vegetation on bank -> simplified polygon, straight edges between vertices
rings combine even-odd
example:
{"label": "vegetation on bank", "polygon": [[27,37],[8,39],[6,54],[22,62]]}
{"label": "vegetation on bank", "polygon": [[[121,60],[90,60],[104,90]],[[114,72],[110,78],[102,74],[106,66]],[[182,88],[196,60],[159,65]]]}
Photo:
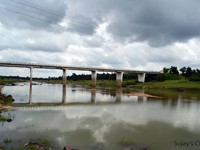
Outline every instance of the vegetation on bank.
{"label": "vegetation on bank", "polygon": [[23,82],[27,80],[27,78],[25,78],[17,76],[0,76],[0,85],[15,85],[16,82]]}
{"label": "vegetation on bank", "polygon": [[139,88],[156,89],[176,89],[182,91],[180,90],[189,89],[200,89],[200,84],[199,82],[191,81],[187,80],[189,79],[181,79],[177,80],[168,80],[161,82],[155,82],[151,81],[153,82],[138,83],[132,86],[135,87]]}
{"label": "vegetation on bank", "polygon": [[10,108],[10,106],[5,106],[10,104],[14,101],[12,97],[13,96],[8,95],[10,96],[6,96],[0,93],[0,121],[7,121],[11,118],[4,117],[6,116],[2,116],[2,114],[1,114],[3,110],[8,109],[6,108]]}
{"label": "vegetation on bank", "polygon": [[[141,83],[137,82],[137,77],[136,75],[124,74],[123,83],[123,87],[143,88],[147,88],[164,89],[176,89],[180,90],[187,89],[200,89],[200,70],[198,69],[193,69],[190,67],[182,67],[179,71],[176,66],[172,66],[169,68],[163,68],[163,72],[158,75],[146,75],[145,83]],[[102,77],[107,77],[105,78],[98,78],[97,82],[97,86],[110,87],[116,87],[116,81],[114,78],[113,74],[111,75],[112,79],[113,80],[107,80],[110,78],[109,75],[110,74],[106,74],[101,76]],[[84,85],[91,85],[91,81],[89,80],[78,80],[78,79],[73,83]],[[72,75],[76,78],[78,76]]]}

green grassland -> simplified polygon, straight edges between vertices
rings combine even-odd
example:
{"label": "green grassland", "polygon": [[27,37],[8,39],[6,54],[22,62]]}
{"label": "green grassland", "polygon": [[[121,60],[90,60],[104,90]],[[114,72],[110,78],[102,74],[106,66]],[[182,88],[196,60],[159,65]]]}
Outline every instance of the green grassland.
{"label": "green grassland", "polygon": [[179,80],[167,80],[163,82],[151,82],[141,83],[137,83],[137,84],[133,86],[135,87],[142,88],[160,89],[200,89],[200,82],[196,81],[189,81],[186,79],[183,79]]}

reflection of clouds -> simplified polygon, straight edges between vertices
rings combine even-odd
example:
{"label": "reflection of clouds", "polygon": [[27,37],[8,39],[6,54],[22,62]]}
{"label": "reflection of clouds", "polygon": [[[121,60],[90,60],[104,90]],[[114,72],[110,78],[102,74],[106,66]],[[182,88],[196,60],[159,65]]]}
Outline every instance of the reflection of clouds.
{"label": "reflection of clouds", "polygon": [[26,123],[28,123],[32,122],[32,118],[27,118],[23,121]]}
{"label": "reflection of clouds", "polygon": [[[101,132],[106,129],[100,129],[105,125],[109,125],[118,122],[125,122],[134,125],[144,125],[153,120],[169,123],[175,127],[186,127],[188,130],[195,131],[199,130],[200,122],[200,118],[198,117],[200,104],[196,103],[193,103],[189,105],[185,105],[182,103],[177,103],[177,107],[171,107],[170,108],[171,104],[162,105],[160,101],[155,102],[133,103],[116,105],[88,106],[78,106],[60,107],[53,109],[43,109],[37,108],[29,110],[24,110],[16,111],[16,121],[20,120],[20,118],[25,118],[26,121],[32,119],[32,122],[38,126],[40,126],[39,130],[47,127],[47,126],[51,129],[57,129],[61,131],[66,131],[73,130],[79,127],[89,128],[97,132]],[[40,118],[46,118],[43,120]]]}
{"label": "reflection of clouds", "polygon": [[97,142],[105,142],[104,135],[106,133],[109,131],[111,124],[108,125],[107,123],[106,125],[104,125],[100,128],[95,131],[94,133],[95,139],[96,137]]}
{"label": "reflection of clouds", "polygon": [[[160,142],[165,145],[170,145],[170,138],[177,138],[180,134],[184,137],[191,138],[199,131],[200,121],[198,118],[198,114],[200,113],[199,104],[193,104],[186,106],[181,103],[177,105],[176,109],[169,107],[169,105],[163,106],[161,102],[157,101],[155,102],[151,102],[128,104],[113,105],[93,106],[80,106],[60,107],[56,109],[45,109],[25,110],[15,111],[16,119],[10,124],[6,125],[6,131],[7,130],[11,132],[16,132],[17,135],[19,131],[15,131],[16,127],[25,127],[32,124],[31,128],[24,129],[19,130],[26,133],[33,132],[37,135],[46,131],[46,135],[51,135],[54,140],[61,145],[65,145],[67,140],[67,144],[74,145],[78,147],[83,147],[83,149],[88,149],[88,145],[99,143],[104,143],[108,149],[116,149],[116,142],[118,142],[125,137],[129,138],[142,145],[142,141],[145,143],[151,144],[151,142],[155,144]],[[0,128],[1,134],[5,129],[5,128]],[[154,137],[158,141],[152,141],[152,136]],[[155,147],[155,149],[160,149],[159,147]],[[198,134],[194,136],[200,137]]]}

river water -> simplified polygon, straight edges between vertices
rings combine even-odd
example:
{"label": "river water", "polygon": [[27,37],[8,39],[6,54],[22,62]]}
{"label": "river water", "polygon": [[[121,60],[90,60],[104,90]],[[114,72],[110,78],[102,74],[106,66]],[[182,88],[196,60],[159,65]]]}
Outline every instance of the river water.
{"label": "river water", "polygon": [[[101,89],[93,90],[85,87],[68,85],[63,93],[63,86],[58,84],[37,84],[32,86],[32,95],[30,100],[29,93],[29,83],[20,83],[15,86],[6,86],[2,89],[2,93],[7,94],[11,94],[15,100],[14,105],[15,109],[8,112],[4,112],[3,115],[12,117],[13,121],[9,123],[5,122],[1,123],[0,130],[0,145],[9,148],[15,148],[23,145],[32,139],[42,138],[46,139],[52,143],[54,149],[63,149],[64,146],[70,146],[82,150],[119,150],[122,148],[131,147],[135,150],[200,150],[200,95],[199,91],[154,90],[137,90],[131,89],[118,91]],[[134,96],[129,96],[123,95],[128,92],[144,93],[163,96],[163,99],[150,98]],[[3,139],[10,139],[13,141],[6,144]]]}

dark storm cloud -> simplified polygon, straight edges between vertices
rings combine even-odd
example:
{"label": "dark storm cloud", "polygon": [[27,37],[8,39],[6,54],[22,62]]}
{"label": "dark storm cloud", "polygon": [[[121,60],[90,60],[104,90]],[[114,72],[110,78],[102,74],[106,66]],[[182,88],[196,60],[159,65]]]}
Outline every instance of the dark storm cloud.
{"label": "dark storm cloud", "polygon": [[65,0],[58,0],[60,1],[54,0],[36,0],[32,1],[26,0],[0,0],[0,15],[1,13],[0,21],[5,27],[10,28],[29,28],[37,30],[40,29],[45,30],[50,28],[52,30],[50,27],[53,27],[64,18],[67,7]]}
{"label": "dark storm cloud", "polygon": [[70,1],[71,5],[69,5],[68,12],[72,14],[78,14],[83,16],[86,16],[92,20],[98,22],[98,23],[107,21],[109,24],[107,31],[112,34],[114,38],[119,40],[123,42],[142,41],[146,41],[150,45],[155,47],[168,45],[178,41],[179,42],[184,42],[192,38],[199,37],[200,33],[200,21],[199,17],[200,11],[199,7],[200,5],[200,1],[196,0],[191,0],[187,1],[179,0],[171,1],[173,0],[128,0],[124,1],[120,0],[84,0],[86,1],[79,0],[74,1]]}

